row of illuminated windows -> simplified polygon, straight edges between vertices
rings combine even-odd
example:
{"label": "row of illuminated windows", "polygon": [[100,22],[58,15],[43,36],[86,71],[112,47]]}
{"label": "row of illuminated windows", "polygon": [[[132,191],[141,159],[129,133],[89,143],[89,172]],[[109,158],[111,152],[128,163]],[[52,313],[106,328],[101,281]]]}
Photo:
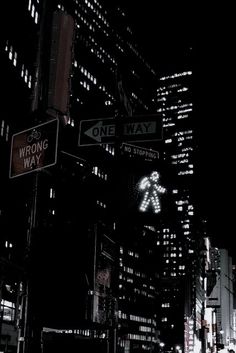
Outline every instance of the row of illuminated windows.
{"label": "row of illuminated windows", "polygon": [[174,83],[176,84],[169,84],[166,86],[159,87],[157,90],[157,92],[162,91],[166,91],[164,90],[169,89],[178,88],[182,86],[179,82],[178,84]]}
{"label": "row of illuminated windows", "polygon": [[[177,257],[177,254],[175,253],[165,253],[164,252],[163,257]],[[178,257],[182,257],[182,253],[180,253],[179,252]]]}
{"label": "row of illuminated windows", "polygon": [[148,225],[144,225],[144,227],[154,232],[156,231],[155,227],[153,226]]}
{"label": "row of illuminated windows", "polygon": [[67,119],[67,124],[71,125],[73,128],[75,123],[74,119],[73,119],[70,117],[66,117]]}
{"label": "row of illuminated windows", "polygon": [[178,205],[182,205],[187,204],[188,206],[189,202],[188,200],[177,200],[176,203]]}
{"label": "row of illuminated windows", "polygon": [[85,103],[81,100],[81,99],[77,97],[76,99],[77,103],[78,103],[82,105]]}
{"label": "row of illuminated windows", "polygon": [[139,288],[134,288],[134,292],[138,294],[146,297],[146,296],[150,298],[154,298],[154,296],[146,291],[145,290],[137,289]]}
{"label": "row of illuminated windows", "polygon": [[85,81],[80,81],[80,85],[83,87],[88,91],[90,91],[90,84]]}
{"label": "row of illuminated windows", "polygon": [[139,326],[139,330],[142,332],[152,332],[152,328],[147,326]]}
{"label": "row of illuminated windows", "polygon": [[157,98],[157,102],[165,102],[166,101],[166,97],[162,97],[158,99]]}
{"label": "row of illuminated windows", "polygon": [[151,318],[147,318],[135,315],[130,315],[130,320],[134,321],[139,322],[145,323],[152,324],[152,320],[153,321]]}
{"label": "row of illuminated windows", "polygon": [[124,51],[122,47],[117,43],[116,46],[122,54],[123,52],[124,54]]}
{"label": "row of illuminated windows", "polygon": [[[95,53],[98,58],[104,63],[105,63],[105,58],[102,56],[106,55],[113,63],[115,63],[108,53],[107,53],[100,47],[99,51],[98,49],[90,48],[91,52]],[[107,91],[105,86],[104,85],[100,85],[99,88],[101,91],[105,92],[109,99],[104,102],[104,104],[108,106],[113,104],[113,103],[115,100],[115,98]],[[84,75],[86,73],[88,78],[91,80],[91,78],[93,79],[93,83],[96,84],[97,82],[96,78],[92,78],[94,77],[85,69],[83,68],[81,71],[83,70]],[[90,86],[88,82],[84,81],[81,81],[80,84],[88,91],[90,90]],[[148,108],[146,104],[139,98],[137,96],[138,103],[143,106],[147,111]],[[74,66],[78,65],[77,64],[77,62],[75,60]],[[94,42],[93,38],[91,36],[90,39]],[[102,55],[101,53],[102,51]]]}
{"label": "row of illuminated windows", "polygon": [[[182,114],[187,113],[192,111],[192,108],[188,108],[190,109],[186,109],[180,110],[179,109],[178,114]],[[178,118],[181,118],[181,116],[178,116]],[[185,116],[183,117],[189,117],[187,116],[189,115]]]}
{"label": "row of illuminated windows", "polygon": [[103,144],[102,147],[109,153],[114,156],[115,154],[115,148],[109,144]]}
{"label": "row of illuminated windows", "polygon": [[[192,139],[194,137],[190,136],[185,136],[187,137],[178,137],[177,140],[179,142],[186,140]],[[183,147],[182,151],[192,150],[192,147],[189,146],[184,148]],[[165,143],[169,143],[173,142],[172,138],[169,138],[165,140]],[[172,124],[166,124],[165,127],[174,126],[173,122]],[[179,143],[178,146],[181,146],[182,144],[183,143]]]}
{"label": "row of illuminated windows", "polygon": [[[139,258],[139,254],[131,250],[128,250],[128,255],[132,256],[136,258]],[[120,247],[120,253],[123,254],[124,252],[124,251],[123,247]]]}
{"label": "row of illuminated windows", "polygon": [[122,312],[120,309],[118,312],[118,318],[123,319],[127,319],[127,314]]}
{"label": "row of illuminated windows", "polygon": [[[178,269],[181,270],[185,270],[185,265],[179,265]],[[170,260],[168,259],[165,261],[168,265],[170,262]],[[173,269],[174,270],[176,270],[175,266]],[[176,264],[176,261],[175,262]]]}
{"label": "row of illuminated windows", "polygon": [[[92,20],[95,25],[96,23],[97,28],[98,28],[103,31],[103,32],[108,38],[109,34],[103,27],[102,29],[102,27],[97,20],[94,19]],[[78,13],[76,10],[76,15]],[[104,24],[104,21],[101,22]],[[91,24],[90,27],[92,27]]]}
{"label": "row of illuminated windows", "polygon": [[[182,114],[190,111],[191,111],[191,109],[189,110],[182,110],[177,112],[178,116],[177,114],[177,118],[178,120],[182,119],[187,118],[190,116],[187,114]],[[169,124],[171,124],[171,123],[175,117],[171,116],[167,117],[164,118],[163,116],[163,122],[165,122],[166,124],[166,126],[175,126],[172,124],[173,125],[168,125],[167,122],[169,121]],[[158,112],[163,112],[164,110],[165,109],[160,110],[159,108],[157,111]]]}
{"label": "row of illuminated windows", "polygon": [[133,340],[148,341],[155,341],[155,338],[153,337],[143,335],[137,334],[128,334],[127,337],[128,335],[128,339]]}
{"label": "row of illuminated windows", "polygon": [[166,234],[167,230],[169,233],[169,230],[163,229],[163,233],[166,233],[164,234],[163,235],[163,239],[170,239],[168,238],[173,239],[177,238],[176,237],[176,234],[172,233],[170,234]]}
{"label": "row of illuminated windows", "polygon": [[[95,33],[95,27],[88,21],[87,20],[87,19],[80,14],[78,14],[78,16],[82,22],[83,23],[87,26],[89,30]],[[74,12],[77,14],[77,11]]]}
{"label": "row of illuminated windows", "polygon": [[97,205],[98,205],[103,208],[106,208],[107,206],[105,203],[99,200],[96,201]]}
{"label": "row of illuminated windows", "polygon": [[[134,282],[133,278],[127,277],[125,276],[121,273],[119,273],[119,280],[121,280],[125,281],[129,283],[134,283]],[[141,293],[140,289],[134,288],[134,292],[141,294],[139,293]],[[151,285],[149,287],[150,290],[155,290],[155,287]],[[123,286],[121,283],[119,286],[120,289],[124,287]],[[148,286],[145,284],[143,284],[143,287],[147,288]]]}
{"label": "row of illuminated windows", "polygon": [[1,310],[0,310],[2,313],[2,320],[5,321],[11,322],[14,321],[15,317],[15,304],[12,302],[2,299],[1,302]]}
{"label": "row of illuminated windows", "polygon": [[[157,109],[157,112],[166,112],[167,111],[179,109],[179,107],[177,106],[171,106],[169,107],[161,108]],[[163,118],[164,121],[167,119]]]}
{"label": "row of illuminated windows", "polygon": [[[167,248],[169,249],[167,250],[176,251],[177,249],[177,247],[176,246],[172,246]],[[163,241],[163,245],[172,245],[173,244],[171,241],[171,243],[168,241]],[[182,247],[178,247],[178,250],[181,251],[182,251]]]}
{"label": "row of illuminated windows", "polygon": [[5,248],[12,248],[13,246],[13,244],[11,242],[7,241],[5,241]]}
{"label": "row of illuminated windows", "polygon": [[154,299],[155,297],[154,295],[147,292],[147,291],[136,288],[134,288],[134,293],[139,294],[139,295]]}
{"label": "row of illuminated windows", "polygon": [[89,38],[91,42],[92,42],[96,49],[97,53],[101,53],[107,57],[112,63],[113,64],[116,66],[117,66],[117,63],[115,59],[105,50],[100,46],[94,38],[90,35]]}
{"label": "row of illuminated windows", "polygon": [[[173,155],[170,157],[173,159],[178,159],[186,157],[189,157],[189,153],[179,153],[181,154]],[[182,138],[184,138],[183,136]]]}
{"label": "row of illuminated windows", "polygon": [[[101,12],[97,10],[93,4],[87,0],[85,0],[85,3],[88,7],[89,8],[97,15],[100,20],[102,20],[102,21],[109,29],[109,25],[106,19],[101,13]],[[102,8],[102,7],[98,2],[94,0],[94,2],[101,10]]]}
{"label": "row of illuminated windows", "polygon": [[[37,24],[39,20],[39,13],[37,11],[35,6],[32,2],[32,0],[29,0],[28,5],[28,11],[30,12],[31,16],[34,20],[35,24]],[[37,5],[39,2],[39,0],[37,0]]]}
{"label": "row of illuminated windows", "polygon": [[91,331],[87,329],[86,330],[76,329],[69,329],[63,330],[63,329],[61,330],[53,329],[52,333],[53,332],[61,333],[70,334],[77,334],[82,335],[87,337],[91,336]]}
{"label": "row of illuminated windows", "polygon": [[180,119],[178,120],[187,118],[190,116],[187,114],[181,114],[177,116],[177,119]]}
{"label": "row of illuminated windows", "polygon": [[127,267],[125,266],[124,265],[123,270],[128,273],[133,274],[134,271],[133,268]]}
{"label": "row of illuminated windows", "polygon": [[138,97],[133,93],[132,94],[133,98],[135,98],[139,104],[145,108],[147,111],[148,109],[148,108],[146,104],[144,103],[142,99]]}
{"label": "row of illuminated windows", "polygon": [[128,251],[128,255],[132,256],[136,258],[139,258],[139,254],[133,251],[129,250]]}
{"label": "row of illuminated windows", "polygon": [[185,164],[189,163],[189,160],[188,159],[184,159],[182,160],[172,161],[171,164],[174,165]]}
{"label": "row of illuminated windows", "polygon": [[103,172],[99,167],[95,166],[94,166],[92,170],[92,173],[96,175],[100,178],[106,180],[107,180],[108,175],[106,174],[108,173]]}
{"label": "row of illuminated windows", "polygon": [[120,258],[119,261],[120,267],[123,267],[123,271],[128,273],[133,274],[138,277],[145,278],[147,278],[147,275],[144,273],[139,272],[141,271],[135,271],[131,268],[126,266],[123,266],[122,258]]}
{"label": "row of illuminated windows", "polygon": [[[8,53],[8,57],[11,62],[12,60],[13,66],[17,67],[17,61],[18,55],[16,51],[14,50],[12,45],[9,45],[8,40],[5,47],[5,51]],[[26,68],[24,64],[23,64],[21,68],[21,76],[26,84],[27,84],[30,89],[32,85],[32,75],[29,74],[29,70],[27,69]]]}
{"label": "row of illuminated windows", "polygon": [[160,80],[164,81],[165,80],[173,78],[181,77],[185,76],[192,75],[192,71],[184,71],[186,72],[176,73],[172,75],[166,76],[161,77]]}
{"label": "row of illuminated windows", "polygon": [[188,88],[187,87],[183,87],[179,89],[178,88],[177,92],[184,92],[188,91]]}
{"label": "row of illuminated windows", "polygon": [[135,45],[134,45],[129,42],[127,42],[128,47],[132,50],[132,51],[142,62],[145,66],[151,73],[155,75],[156,74],[152,67],[151,67],[149,63],[147,63],[143,57],[138,51],[135,47]]}
{"label": "row of illuminated windows", "polygon": [[177,277],[177,275],[182,276],[186,275],[185,274],[185,272],[179,272],[178,274],[175,272],[169,272],[171,273],[164,271],[163,274],[163,276],[166,276]]}
{"label": "row of illuminated windows", "polygon": [[[96,85],[97,84],[97,80],[87,69],[82,66],[80,66],[80,70],[82,74],[83,74],[92,82]],[[77,62],[75,59],[74,66],[77,67]]]}
{"label": "row of illuminated windows", "polygon": [[5,121],[3,120],[2,119],[1,126],[0,136],[4,137],[5,135],[5,140],[8,141],[9,135],[9,125],[5,124]]}
{"label": "row of illuminated windows", "polygon": [[167,96],[172,93],[171,89],[170,91],[166,91],[159,93],[157,93],[157,97],[160,96],[164,97],[162,96]]}
{"label": "row of illuminated windows", "polygon": [[[172,246],[173,242],[165,241],[164,242],[163,240],[163,245],[167,245],[171,244]],[[156,243],[156,245],[159,245],[157,246],[161,245],[161,241],[159,239]]]}
{"label": "row of illuminated windows", "polygon": [[179,170],[178,175],[183,175],[194,174],[193,170],[186,170],[184,171],[180,171]]}
{"label": "row of illuminated windows", "polygon": [[[189,104],[176,105],[160,108],[156,111],[159,112],[164,112],[172,110],[180,109],[182,109],[178,111],[179,114],[183,114],[183,113],[192,111],[192,108],[188,108],[186,107],[191,107],[192,105],[192,103],[187,103]],[[163,118],[164,121],[168,120],[166,119],[168,118]],[[183,109],[184,108],[186,109]]]}
{"label": "row of illuminated windows", "polygon": [[164,124],[163,122],[163,128],[167,128],[170,127],[175,126],[175,123],[168,123]]}
{"label": "row of illuminated windows", "polygon": [[174,136],[178,136],[191,135],[193,134],[193,130],[189,129],[191,130],[179,131],[175,132],[174,135]]}
{"label": "row of illuminated windows", "polygon": [[5,47],[5,51],[8,52],[8,56],[11,61],[13,62],[13,66],[16,66],[17,64],[17,57],[18,55],[16,51],[14,49],[13,51],[13,46],[8,44],[8,40]]}

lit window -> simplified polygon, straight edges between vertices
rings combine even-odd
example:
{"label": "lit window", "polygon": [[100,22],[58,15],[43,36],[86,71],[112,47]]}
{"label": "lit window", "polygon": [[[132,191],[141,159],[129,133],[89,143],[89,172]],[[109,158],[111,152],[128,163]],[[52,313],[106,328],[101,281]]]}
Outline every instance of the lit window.
{"label": "lit window", "polygon": [[17,53],[15,52],[14,54],[13,65],[16,66],[17,62]]}
{"label": "lit window", "polygon": [[31,16],[34,17],[35,13],[35,7],[36,6],[32,5],[31,12]]}
{"label": "lit window", "polygon": [[13,50],[12,46],[10,46],[9,55],[9,59],[12,60],[13,54]]}
{"label": "lit window", "polygon": [[14,321],[15,315],[15,304],[6,300],[1,300],[1,307],[3,314],[3,320],[6,321]]}
{"label": "lit window", "polygon": [[37,25],[38,21],[38,12],[36,10],[35,15],[35,22]]}

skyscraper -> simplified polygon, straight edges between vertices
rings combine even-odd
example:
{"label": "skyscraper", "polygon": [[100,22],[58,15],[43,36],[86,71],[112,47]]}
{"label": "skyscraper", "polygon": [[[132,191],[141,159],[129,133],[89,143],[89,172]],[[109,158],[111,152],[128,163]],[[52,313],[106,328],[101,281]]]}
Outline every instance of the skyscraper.
{"label": "skyscraper", "polygon": [[[194,308],[195,286],[194,282],[195,270],[196,242],[197,237],[195,220],[194,216],[196,203],[194,191],[194,176],[196,145],[196,139],[194,135],[195,126],[193,104],[193,85],[192,72],[190,69],[185,71],[177,72],[160,77],[159,86],[156,99],[158,106],[158,112],[162,115],[163,123],[163,158],[168,165],[172,166],[171,172],[175,175],[175,185],[172,189],[173,200],[177,214],[175,219],[171,220],[158,230],[158,235],[157,246],[161,247],[163,254],[161,275],[162,279],[160,307],[161,313],[160,321],[161,333],[161,338],[163,342],[167,341],[167,345],[166,349],[184,349],[184,322],[189,319],[194,320]],[[178,309],[178,315],[175,314]]]}
{"label": "skyscraper", "polygon": [[[1,247],[2,253],[8,251],[12,262],[21,264],[32,275],[30,304],[27,300],[27,287],[22,289],[25,279],[20,271],[14,278],[18,286],[10,303],[16,309],[11,317],[20,318],[16,298],[20,299],[22,308],[28,305],[32,314],[26,328],[19,330],[19,336],[18,349],[23,351],[28,343],[28,328],[37,333],[41,325],[81,327],[80,335],[91,335],[97,323],[101,328],[110,327],[111,316],[104,316],[114,297],[104,276],[111,270],[112,251],[102,251],[100,247],[108,243],[113,247],[112,235],[115,227],[114,213],[111,218],[113,203],[110,196],[110,187],[113,174],[114,146],[99,143],[87,134],[88,142],[86,146],[79,144],[80,122],[84,120],[154,112],[154,105],[150,99],[156,77],[152,69],[140,54],[132,36],[132,32],[122,8],[102,1],[74,1],[70,2],[42,1],[28,1],[17,5],[12,13],[12,3],[5,3],[2,14],[11,14],[12,21],[4,24],[1,46],[2,74],[5,89],[3,95],[4,103],[4,118],[1,123],[2,152],[6,155],[1,182],[4,197],[1,206],[1,217],[3,221],[4,237]],[[28,173],[17,178],[8,179],[8,169],[10,154],[10,137],[15,133],[55,119],[60,120],[57,162],[55,166],[36,173]],[[9,286],[8,267],[4,266],[4,288]],[[105,226],[97,233],[96,226],[105,220]],[[102,339],[109,339],[109,335],[101,333]],[[104,295],[108,293],[111,300],[106,302]],[[94,245],[95,232],[99,243]],[[92,297],[92,311],[88,309]],[[68,307],[68,299],[74,309]],[[96,286],[104,288],[99,292]],[[34,343],[36,353],[38,342]],[[30,254],[26,245],[30,245]]]}

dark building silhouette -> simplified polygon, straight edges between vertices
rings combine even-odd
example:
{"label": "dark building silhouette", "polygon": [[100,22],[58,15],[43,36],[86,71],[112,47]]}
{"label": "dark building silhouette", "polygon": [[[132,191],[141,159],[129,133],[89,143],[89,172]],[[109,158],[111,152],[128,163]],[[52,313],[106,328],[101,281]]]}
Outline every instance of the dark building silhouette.
{"label": "dark building silhouette", "polygon": [[[4,3],[1,13],[2,34],[0,51],[3,92],[0,140],[0,149],[2,165],[1,179],[0,221],[2,236],[0,241],[1,261],[0,293],[1,305],[1,349],[19,353],[40,352],[42,347],[44,352],[91,349],[100,352],[138,353],[143,352],[193,352],[193,340],[200,342],[202,292],[200,246],[196,224],[195,165],[196,144],[192,94],[192,68],[159,77],[143,57],[135,43],[129,21],[119,2],[79,0],[61,2],[30,0],[16,5],[12,14],[12,3]],[[57,143],[57,162],[46,169],[37,164],[36,149],[44,131],[39,126],[58,120],[59,129],[54,131]],[[20,151],[23,174],[9,178],[11,137],[24,130],[30,147]],[[160,127],[162,136],[155,139],[145,135],[145,143],[140,137],[148,127],[146,119]],[[26,172],[26,158],[31,157],[32,168]],[[11,13],[11,22],[3,21],[6,15]],[[29,142],[28,129],[33,137],[34,141]],[[125,123],[132,124],[125,130]]]}
{"label": "dark building silhouette", "polygon": [[[116,173],[115,150],[120,143],[120,137],[114,136],[114,144],[101,144],[88,133],[86,145],[79,144],[79,137],[82,133],[81,122],[90,119],[119,118],[136,114],[150,114],[155,112],[152,100],[156,78],[154,71],[139,53],[125,14],[119,6],[96,1],[80,3],[76,1],[57,3],[53,1],[31,1],[17,4],[9,24],[2,17],[1,66],[4,90],[2,97],[4,105],[1,123],[1,151],[3,166],[1,176],[1,223],[4,235],[1,239],[1,273],[2,323],[6,334],[2,336],[1,347],[23,352],[40,350],[40,332],[44,326],[45,348],[53,344],[54,334],[47,334],[46,328],[58,330],[58,340],[66,339],[63,335],[76,334],[78,347],[85,345],[88,338],[101,348],[116,345],[118,322],[118,299],[117,263],[119,248],[117,244],[120,234],[116,227],[119,216],[114,212],[121,198],[114,199]],[[9,169],[11,138],[14,134],[54,120],[59,120],[59,129],[56,165],[36,172],[32,169],[40,167],[34,163],[30,172],[9,178]],[[12,13],[10,3],[4,5],[3,16]],[[8,340],[10,326],[15,330],[13,341]],[[142,343],[138,338],[129,338],[138,341],[136,349],[141,349]],[[151,331],[146,341],[155,336]],[[36,128],[36,135],[41,133],[40,128]],[[11,277],[11,265],[14,269]],[[11,295],[6,294],[6,287]]]}

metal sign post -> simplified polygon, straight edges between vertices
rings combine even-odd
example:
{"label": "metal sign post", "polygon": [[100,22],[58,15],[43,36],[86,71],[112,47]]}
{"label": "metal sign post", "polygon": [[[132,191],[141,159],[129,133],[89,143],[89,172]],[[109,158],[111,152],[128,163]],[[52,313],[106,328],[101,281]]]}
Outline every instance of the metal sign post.
{"label": "metal sign post", "polygon": [[18,338],[17,353],[30,353],[33,346],[35,351],[39,345],[36,338],[32,339],[32,334],[33,330],[35,338],[35,328],[33,328],[32,307],[31,269],[32,245],[32,235],[37,226],[37,208],[39,171],[43,169],[56,164],[57,160],[58,132],[58,128],[59,124],[58,119],[53,119],[28,129],[12,135],[10,162],[9,178],[13,178],[34,172],[31,203],[31,209],[29,217],[29,223],[27,235],[27,245],[25,257],[27,274],[28,278],[25,280],[24,287],[24,297],[22,302],[23,308],[22,319],[22,323],[18,330]]}

